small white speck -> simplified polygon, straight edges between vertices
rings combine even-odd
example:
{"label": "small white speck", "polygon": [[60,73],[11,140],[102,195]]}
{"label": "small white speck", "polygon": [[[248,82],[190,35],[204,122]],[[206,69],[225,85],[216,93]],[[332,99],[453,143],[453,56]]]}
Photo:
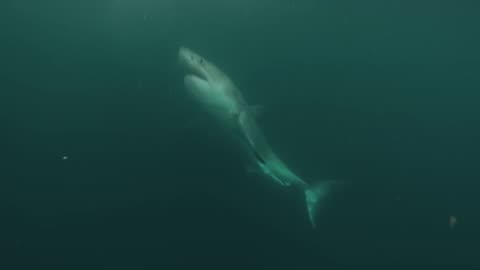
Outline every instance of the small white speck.
{"label": "small white speck", "polygon": [[454,229],[456,226],[458,222],[457,217],[452,215],[452,216],[449,217],[449,225],[451,229]]}
{"label": "small white speck", "polygon": [[66,160],[70,157],[67,156],[62,156],[62,160]]}

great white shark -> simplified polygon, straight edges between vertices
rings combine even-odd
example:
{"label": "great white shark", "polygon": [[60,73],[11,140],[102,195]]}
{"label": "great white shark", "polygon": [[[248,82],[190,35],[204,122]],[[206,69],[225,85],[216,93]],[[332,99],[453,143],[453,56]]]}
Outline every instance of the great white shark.
{"label": "great white shark", "polygon": [[299,188],[304,192],[308,215],[311,225],[315,227],[315,220],[318,206],[327,196],[337,181],[325,180],[310,184],[304,181],[287,166],[275,153],[267,141],[256,120],[258,107],[249,105],[240,91],[230,78],[222,71],[212,63],[190,49],[185,47],[180,47],[178,54],[179,62],[185,72],[184,85],[188,94],[192,96],[194,101],[225,131],[232,136],[239,147],[248,159],[248,167],[256,171],[283,186],[291,186]]}

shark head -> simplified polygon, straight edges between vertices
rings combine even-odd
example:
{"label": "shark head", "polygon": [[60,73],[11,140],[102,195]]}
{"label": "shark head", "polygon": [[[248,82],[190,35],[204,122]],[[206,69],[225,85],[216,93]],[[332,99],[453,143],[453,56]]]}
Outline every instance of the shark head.
{"label": "shark head", "polygon": [[179,62],[185,71],[184,84],[187,91],[194,99],[199,104],[215,116],[223,118],[238,114],[239,106],[238,92],[233,84],[226,74],[225,74],[213,64],[208,61],[198,54],[185,47],[180,47],[178,55]]}
{"label": "shark head", "polygon": [[186,86],[189,91],[195,91],[208,92],[212,90],[210,83],[215,84],[217,79],[214,73],[215,67],[204,59],[199,55],[191,50],[185,47],[181,47],[179,50],[179,62],[181,66],[185,69],[186,73],[184,80]]}

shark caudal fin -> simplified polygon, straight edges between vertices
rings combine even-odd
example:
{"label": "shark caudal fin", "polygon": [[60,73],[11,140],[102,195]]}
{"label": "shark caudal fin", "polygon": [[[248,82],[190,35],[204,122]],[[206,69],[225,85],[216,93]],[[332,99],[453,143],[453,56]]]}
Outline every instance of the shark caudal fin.
{"label": "shark caudal fin", "polygon": [[338,186],[340,182],[331,180],[323,181],[315,184],[307,186],[305,189],[305,196],[306,204],[310,222],[315,229],[316,226],[315,220],[320,207],[325,201],[333,190]]}

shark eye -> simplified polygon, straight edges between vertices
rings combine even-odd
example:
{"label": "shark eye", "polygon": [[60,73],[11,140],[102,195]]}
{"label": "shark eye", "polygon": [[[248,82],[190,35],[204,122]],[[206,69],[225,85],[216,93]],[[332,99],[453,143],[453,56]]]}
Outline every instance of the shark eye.
{"label": "shark eye", "polygon": [[203,59],[202,58],[199,60],[200,64],[203,64]]}

